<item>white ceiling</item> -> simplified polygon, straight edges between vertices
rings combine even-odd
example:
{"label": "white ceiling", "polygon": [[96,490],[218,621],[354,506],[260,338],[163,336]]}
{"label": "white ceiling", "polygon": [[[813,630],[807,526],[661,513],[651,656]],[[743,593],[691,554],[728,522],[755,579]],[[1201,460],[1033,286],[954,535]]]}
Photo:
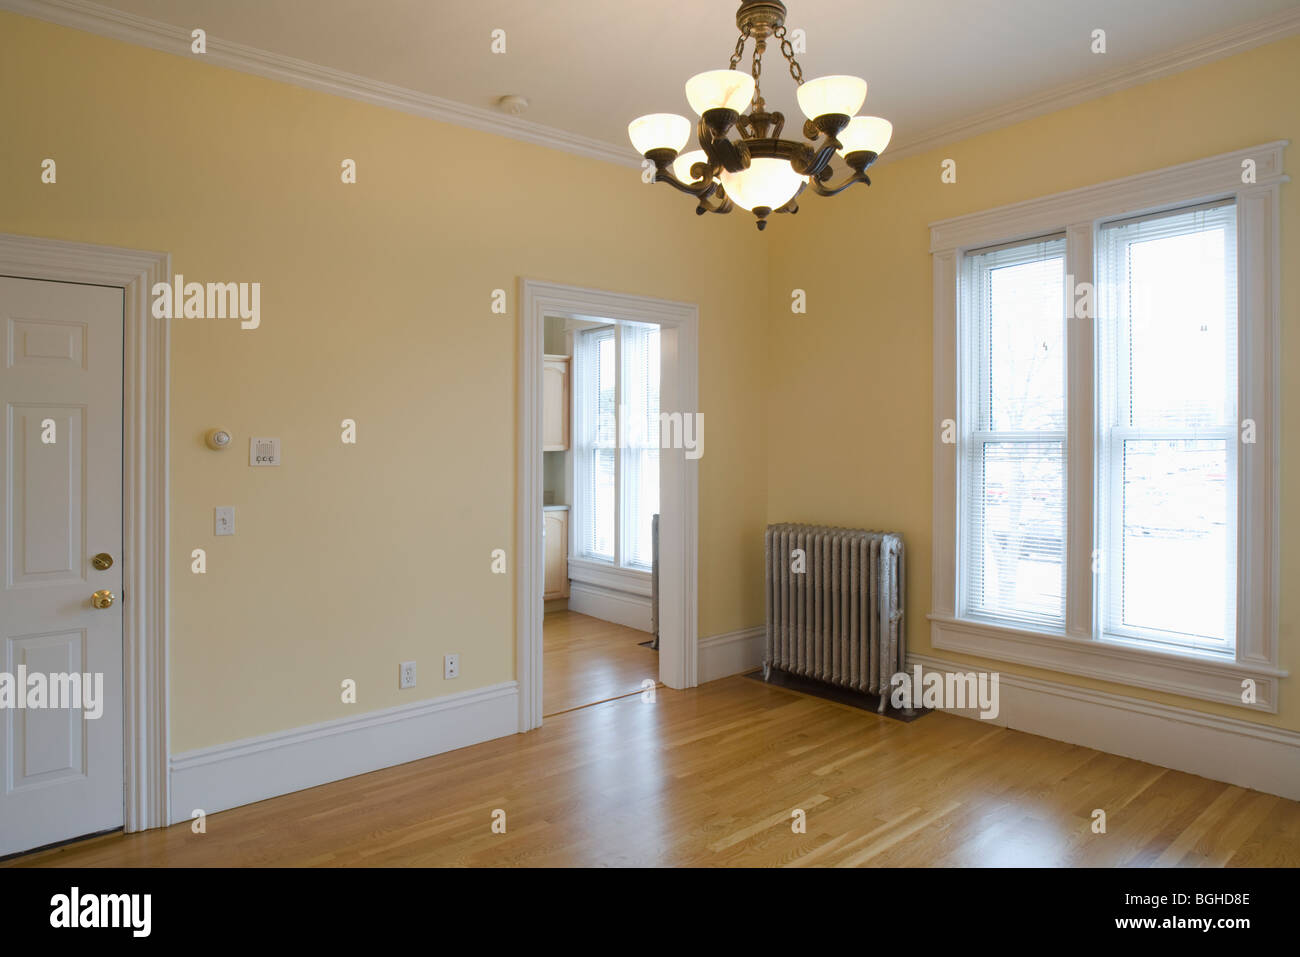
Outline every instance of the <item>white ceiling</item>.
{"label": "white ceiling", "polygon": [[[208,35],[481,108],[490,108],[504,94],[523,94],[532,102],[525,119],[630,149],[625,132],[628,120],[650,111],[690,114],[681,85],[692,73],[726,66],[737,36],[734,18],[737,0],[167,0],[100,0],[102,5],[183,28],[204,27]],[[836,72],[864,76],[871,87],[864,112],[885,116],[895,123],[895,144],[906,145],[965,118],[1051,90],[1128,68],[1248,23],[1300,7],[1300,0],[787,0],[788,28],[806,31],[808,52],[800,56],[806,78]],[[762,73],[770,107],[799,118],[789,74],[776,48],[769,48]],[[507,31],[507,53],[490,53],[490,34],[496,27]],[[1090,53],[1091,33],[1098,28],[1106,30],[1107,53]]]}

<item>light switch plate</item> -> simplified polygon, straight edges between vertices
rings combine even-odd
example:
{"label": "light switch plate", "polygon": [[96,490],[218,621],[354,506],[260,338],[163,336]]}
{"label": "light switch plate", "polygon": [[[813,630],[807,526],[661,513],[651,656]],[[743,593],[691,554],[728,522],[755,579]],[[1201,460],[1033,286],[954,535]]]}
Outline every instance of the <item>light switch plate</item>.
{"label": "light switch plate", "polygon": [[235,535],[235,514],[233,506],[217,506],[214,511],[214,532],[216,536]]}
{"label": "light switch plate", "polygon": [[254,467],[279,466],[281,462],[280,457],[280,438],[252,437],[250,441],[249,464]]}

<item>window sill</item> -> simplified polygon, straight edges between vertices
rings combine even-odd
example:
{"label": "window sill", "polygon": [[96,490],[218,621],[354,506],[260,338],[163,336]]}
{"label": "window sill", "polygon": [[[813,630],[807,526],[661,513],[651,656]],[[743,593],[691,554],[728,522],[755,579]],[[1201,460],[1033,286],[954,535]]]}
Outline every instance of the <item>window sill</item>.
{"label": "window sill", "polygon": [[646,597],[652,596],[651,572],[616,566],[612,563],[570,554],[568,562],[568,573],[571,580]]}
{"label": "window sill", "polygon": [[[931,644],[934,648],[1104,680],[1269,713],[1277,713],[1278,679],[1288,676],[1284,670],[1198,656],[1176,654],[1107,641],[1095,641],[930,614]],[[1255,681],[1256,702],[1248,705],[1241,701],[1243,679]]]}

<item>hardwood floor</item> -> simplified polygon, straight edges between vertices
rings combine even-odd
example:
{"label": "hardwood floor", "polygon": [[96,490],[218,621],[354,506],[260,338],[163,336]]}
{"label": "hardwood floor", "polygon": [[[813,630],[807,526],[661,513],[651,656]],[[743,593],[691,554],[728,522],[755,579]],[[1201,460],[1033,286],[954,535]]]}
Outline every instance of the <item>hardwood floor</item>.
{"label": "hardwood floor", "polygon": [[647,678],[658,682],[658,652],[638,644],[653,636],[635,629],[567,610],[546,613],[543,625],[543,714],[547,716],[639,691]]}
{"label": "hardwood floor", "polygon": [[[635,695],[559,715],[537,730],[208,816],[206,834],[193,834],[187,822],[162,831],[104,837],[10,862],[18,866],[174,865],[311,866],[424,865],[759,865],[804,866],[949,865],[1281,865],[1300,865],[1300,803],[939,712],[908,724],[735,676],[682,693],[660,687],[652,704]],[[791,812],[806,811],[806,834],[791,831]],[[1106,811],[1106,833],[1092,833],[1093,809]],[[491,832],[495,809],[506,811],[506,834]]]}

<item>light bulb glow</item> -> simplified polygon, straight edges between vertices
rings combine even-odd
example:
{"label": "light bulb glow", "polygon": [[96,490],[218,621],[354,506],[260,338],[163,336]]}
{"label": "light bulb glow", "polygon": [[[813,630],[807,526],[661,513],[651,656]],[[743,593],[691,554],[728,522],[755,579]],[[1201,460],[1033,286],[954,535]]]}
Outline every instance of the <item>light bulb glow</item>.
{"label": "light bulb glow", "polygon": [[735,205],[749,211],[759,207],[768,207],[774,211],[785,205],[798,191],[801,185],[809,181],[809,177],[796,173],[786,160],[775,158],[754,158],[749,167],[736,173],[730,173],[724,170],[720,174],[720,179],[727,195]]}
{"label": "light bulb glow", "polygon": [[796,91],[799,106],[810,120],[826,114],[841,114],[853,117],[861,107],[866,97],[868,87],[866,81],[858,77],[843,75],[831,75],[810,80],[799,86]]}
{"label": "light bulb glow", "polygon": [[707,156],[703,150],[692,150],[678,156],[673,162],[672,167],[674,174],[681,183],[691,184],[697,181],[691,174],[691,167],[697,163],[707,163]]}
{"label": "light bulb glow", "polygon": [[890,141],[892,134],[892,124],[883,118],[872,116],[854,116],[848,125],[837,137],[843,147],[836,152],[842,156],[855,152],[869,151],[878,154],[882,153]]}
{"label": "light bulb glow", "polygon": [[730,109],[740,113],[745,112],[754,96],[755,82],[752,75],[735,70],[712,70],[692,76],[685,84],[685,92],[691,108],[700,116],[709,109],[721,108]]}
{"label": "light bulb glow", "polygon": [[685,145],[690,135],[691,123],[687,118],[674,114],[659,113],[646,115],[633,120],[628,127],[628,135],[634,147],[643,155],[653,149],[667,148],[677,152]]}

